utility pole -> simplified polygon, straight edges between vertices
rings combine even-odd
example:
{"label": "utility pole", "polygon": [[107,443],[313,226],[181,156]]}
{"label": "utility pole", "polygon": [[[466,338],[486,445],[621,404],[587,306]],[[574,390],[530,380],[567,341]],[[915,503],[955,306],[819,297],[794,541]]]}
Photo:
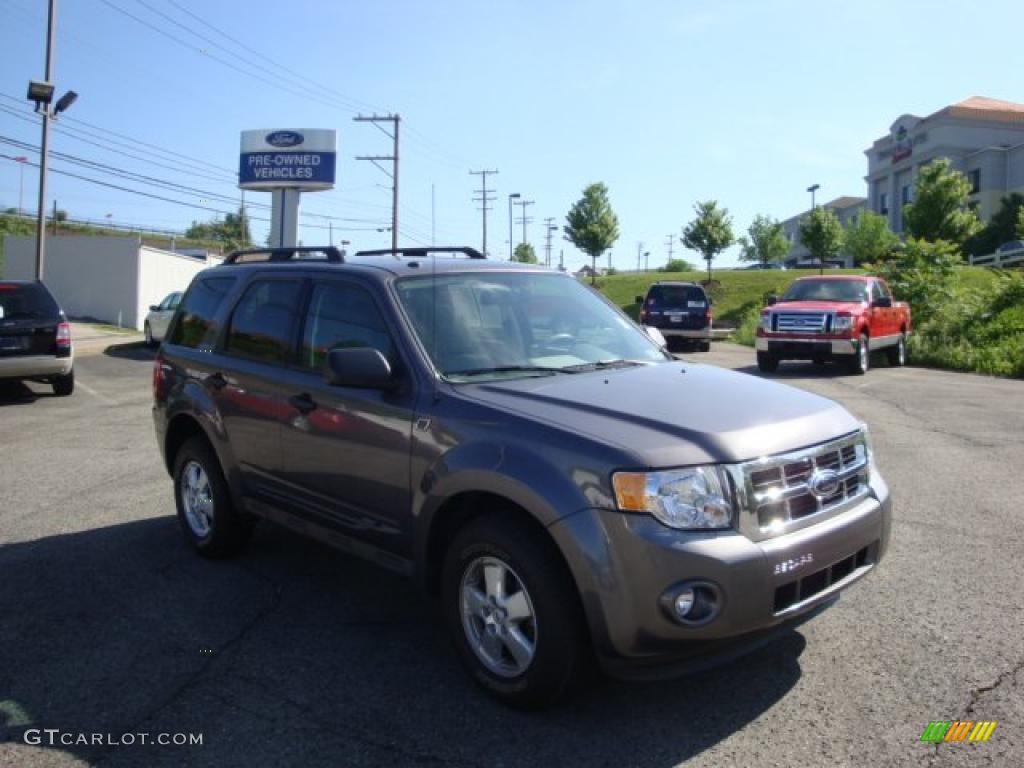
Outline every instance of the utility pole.
{"label": "utility pole", "polygon": [[551,266],[552,241],[552,234],[558,228],[552,224],[556,219],[553,217],[547,217],[545,220],[545,233],[546,237],[545,248],[545,265],[549,267]]}
{"label": "utility pole", "polygon": [[[45,252],[45,204],[48,158],[48,147],[51,112],[49,102],[42,107],[42,130],[39,169],[40,173],[38,205],[37,210],[36,267],[36,280],[42,282]],[[46,46],[45,75],[44,79],[46,83],[52,83],[52,64],[55,18],[55,0],[50,0],[48,7],[47,40]]]}
{"label": "utility pole", "polygon": [[638,241],[637,246],[637,272],[642,272],[642,255],[643,243]]}
{"label": "utility pole", "polygon": [[[356,156],[357,160],[369,161],[392,179],[392,221],[391,225],[392,239],[392,250],[397,250],[399,194],[399,138],[400,114],[378,115],[374,114],[369,116],[357,115],[353,120],[357,122],[369,122],[373,124],[393,141],[393,152],[391,156]],[[392,122],[392,133],[380,127],[380,123]],[[390,172],[378,163],[391,161],[392,167]]]}
{"label": "utility pole", "polygon": [[533,220],[527,216],[526,211],[527,206],[533,205],[536,201],[522,199],[518,199],[514,204],[521,206],[522,210],[521,220],[523,228],[522,240],[521,242],[525,244],[527,241],[527,224]]}
{"label": "utility pole", "polygon": [[559,270],[565,272],[564,259],[564,250],[560,248],[559,257]]}
{"label": "utility pole", "polygon": [[644,265],[644,271],[647,272],[649,271],[649,252],[645,251],[643,255]]}
{"label": "utility pole", "polygon": [[674,235],[670,233],[667,237],[667,242],[666,242],[668,253],[668,264],[673,260]]}
{"label": "utility pole", "polygon": [[479,192],[479,197],[473,197],[474,201],[479,202],[482,215],[482,252],[485,257],[487,256],[487,213],[491,208],[488,203],[495,201],[496,197],[488,193],[495,191],[487,189],[487,177],[490,175],[496,175],[500,172],[495,169],[491,170],[469,171],[470,175],[476,175],[481,177],[481,188]]}

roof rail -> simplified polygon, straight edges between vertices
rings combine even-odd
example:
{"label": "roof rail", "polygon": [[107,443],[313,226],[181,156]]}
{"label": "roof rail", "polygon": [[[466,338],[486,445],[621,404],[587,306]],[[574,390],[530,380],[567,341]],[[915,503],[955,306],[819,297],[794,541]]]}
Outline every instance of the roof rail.
{"label": "roof rail", "polygon": [[[322,258],[313,257],[307,260],[325,260],[329,262],[344,263],[344,254],[333,246],[294,246],[292,247],[268,248],[258,248],[235,251],[230,254],[224,259],[223,264],[247,263],[259,261],[280,262],[307,258],[302,254],[323,254]],[[248,258],[249,256],[265,255],[265,258]]]}
{"label": "roof rail", "polygon": [[393,249],[383,249],[358,251],[354,256],[385,256],[390,255],[396,258],[407,257],[423,257],[435,253],[461,253],[473,259],[486,259],[486,256],[474,248],[465,246],[418,246]]}

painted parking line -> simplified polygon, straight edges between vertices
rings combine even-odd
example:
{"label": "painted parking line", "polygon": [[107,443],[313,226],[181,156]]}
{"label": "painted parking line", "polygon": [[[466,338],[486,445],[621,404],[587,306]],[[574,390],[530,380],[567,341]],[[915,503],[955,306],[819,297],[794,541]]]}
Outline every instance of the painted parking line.
{"label": "painted parking line", "polygon": [[117,405],[118,402],[102,394],[93,388],[81,381],[80,377],[76,379],[75,385],[105,404],[110,405]]}

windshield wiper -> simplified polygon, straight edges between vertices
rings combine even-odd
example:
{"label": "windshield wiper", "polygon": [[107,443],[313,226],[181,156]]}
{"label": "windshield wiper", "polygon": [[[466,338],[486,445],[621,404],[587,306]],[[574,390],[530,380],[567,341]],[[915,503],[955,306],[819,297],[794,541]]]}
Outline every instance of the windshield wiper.
{"label": "windshield wiper", "polygon": [[569,372],[577,372],[615,368],[635,367],[642,364],[636,361],[618,358],[619,359],[610,359],[573,365],[560,369]]}
{"label": "windshield wiper", "polygon": [[568,368],[521,365],[510,365],[506,366],[500,366],[450,371],[445,372],[445,376],[472,376],[496,373],[516,372],[554,374],[557,373],[576,373],[572,366]]}

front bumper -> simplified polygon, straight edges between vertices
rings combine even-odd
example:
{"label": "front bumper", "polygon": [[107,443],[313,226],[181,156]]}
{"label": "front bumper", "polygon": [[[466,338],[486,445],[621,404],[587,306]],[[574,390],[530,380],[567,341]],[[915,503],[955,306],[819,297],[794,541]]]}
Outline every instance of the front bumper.
{"label": "front bumper", "polygon": [[[871,493],[852,508],[823,522],[758,543],[735,531],[699,533],[674,531],[649,516],[591,509],[564,518],[550,529],[568,559],[581,594],[595,647],[605,670],[618,677],[647,677],[688,671],[722,654],[729,658],[751,648],[835,602],[840,592],[869,573],[880,560],[888,545],[892,508],[887,488],[876,472],[871,481]],[[690,581],[709,582],[717,587],[721,598],[718,615],[708,623],[689,627],[671,619],[660,598],[675,585]],[[822,571],[826,574],[824,585],[792,599],[791,584],[815,583]]]}
{"label": "front bumper", "polygon": [[755,346],[757,351],[770,353],[780,359],[813,359],[818,357],[849,356],[854,355],[857,351],[858,341],[846,338],[838,339],[802,338],[794,337],[778,338],[759,336],[755,340]]}
{"label": "front bumper", "polygon": [[0,357],[0,379],[25,379],[44,378],[59,375],[65,375],[71,371],[73,366],[73,356],[63,357],[57,357],[53,355],[25,355],[23,356]]}

